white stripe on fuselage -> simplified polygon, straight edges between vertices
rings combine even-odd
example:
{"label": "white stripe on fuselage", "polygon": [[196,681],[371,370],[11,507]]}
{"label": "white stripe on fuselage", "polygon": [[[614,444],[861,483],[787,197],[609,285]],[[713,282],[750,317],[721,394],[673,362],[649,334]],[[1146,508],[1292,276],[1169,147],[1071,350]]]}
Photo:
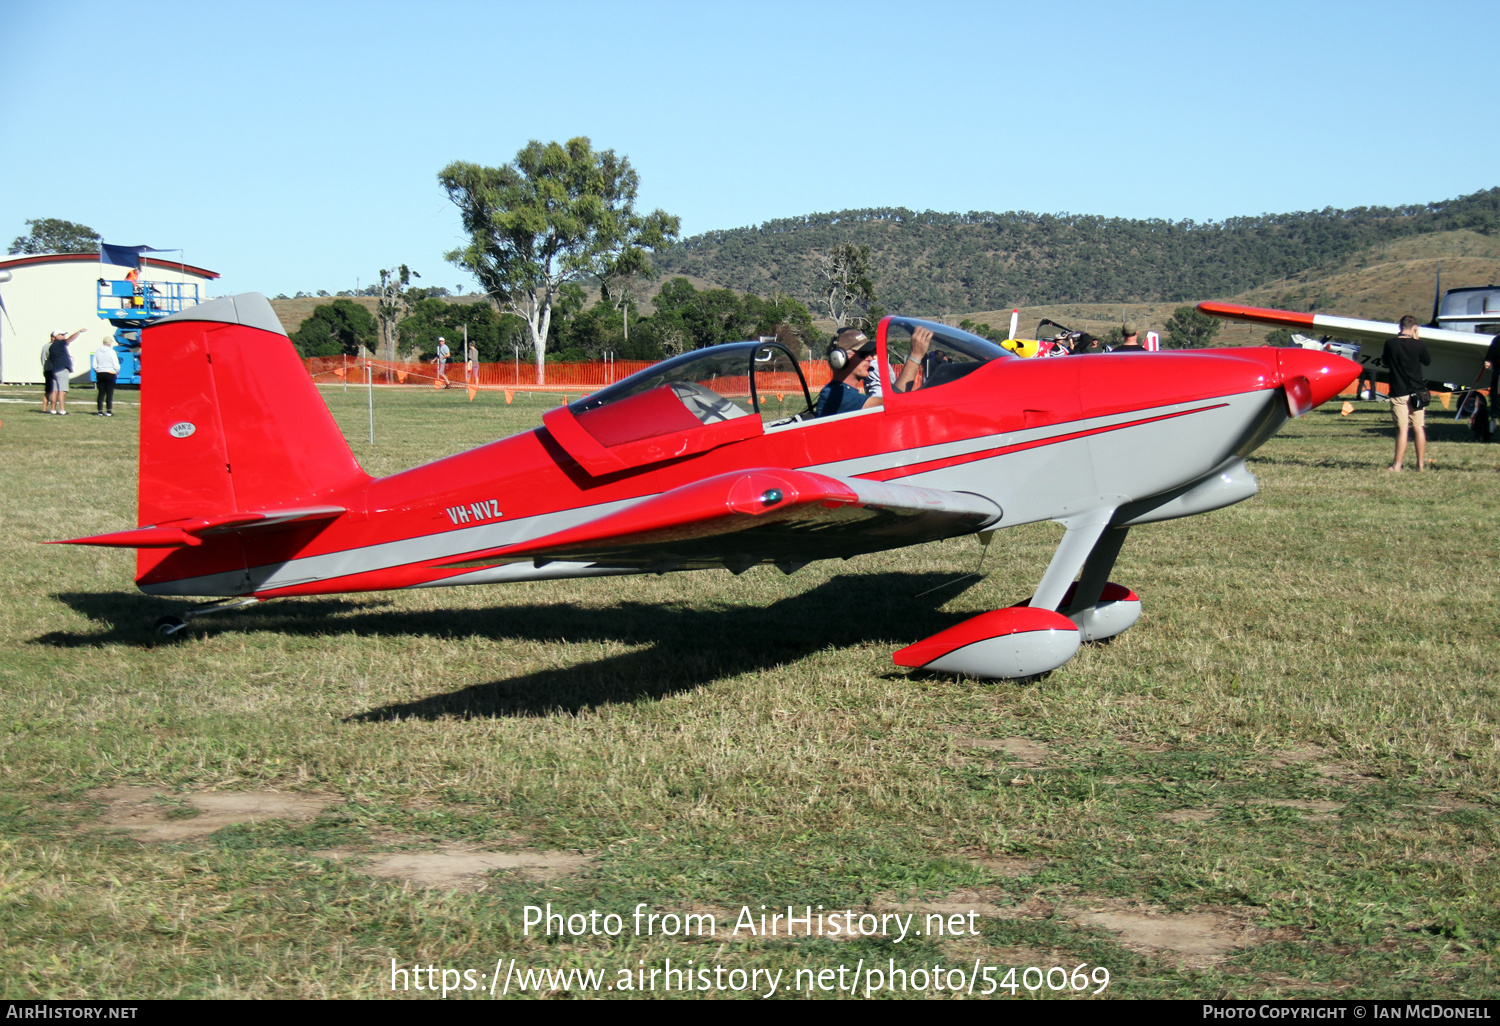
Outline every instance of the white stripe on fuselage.
{"label": "white stripe on fuselage", "polygon": [[[208,595],[257,592],[462,555],[541,537],[619,511],[648,497],[640,497],[570,509],[350,549],[255,567],[248,571],[248,589],[245,584],[247,572],[240,571],[145,585],[141,590],[151,594]],[[237,591],[222,590],[229,581],[239,582]]]}

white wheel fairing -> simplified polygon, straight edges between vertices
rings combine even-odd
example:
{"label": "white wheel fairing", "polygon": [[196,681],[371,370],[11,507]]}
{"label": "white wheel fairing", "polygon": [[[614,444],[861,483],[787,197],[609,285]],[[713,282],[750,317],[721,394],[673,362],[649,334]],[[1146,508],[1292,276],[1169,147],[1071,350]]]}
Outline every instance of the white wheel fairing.
{"label": "white wheel fairing", "polygon": [[[1094,606],[1066,615],[1080,630],[1083,641],[1099,641],[1118,635],[1135,624],[1141,615],[1141,603],[1138,595],[1127,587],[1109,581],[1104,587],[1099,600]],[[1073,601],[1077,585],[1076,581],[1065,591],[1060,608],[1068,608]],[[1027,608],[1030,604],[1029,598],[1011,608]]]}
{"label": "white wheel fairing", "polygon": [[1082,640],[1078,628],[1071,620],[1053,611],[1017,606],[981,614],[895,653],[896,664],[983,678],[1018,678],[1044,673],[1063,665],[1076,654]]}
{"label": "white wheel fairing", "polygon": [[1077,626],[1083,641],[1098,641],[1113,637],[1125,631],[1135,624],[1141,615],[1141,601],[1133,595],[1131,598],[1113,601],[1101,601],[1094,606],[1068,616]]}
{"label": "white wheel fairing", "polygon": [[965,646],[926,665],[927,669],[985,678],[1020,678],[1044,673],[1062,666],[1076,654],[1081,643],[1081,632],[1070,624],[1069,628],[1021,632],[988,639]]}

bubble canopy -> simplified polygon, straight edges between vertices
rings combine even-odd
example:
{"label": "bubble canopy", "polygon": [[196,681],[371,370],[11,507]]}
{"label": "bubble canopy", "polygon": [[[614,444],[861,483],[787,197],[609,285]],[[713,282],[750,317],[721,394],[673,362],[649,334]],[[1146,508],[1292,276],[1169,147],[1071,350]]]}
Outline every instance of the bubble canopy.
{"label": "bubble canopy", "polygon": [[[606,407],[654,408],[661,415],[681,420],[675,413],[667,413],[663,405],[669,394],[701,425],[757,414],[764,416],[800,413],[813,404],[802,371],[790,350],[777,341],[744,341],[691,351],[646,368],[600,391],[569,404],[570,411],[584,423],[599,422]],[[661,398],[643,402],[647,395]],[[773,409],[765,408],[770,396]]]}
{"label": "bubble canopy", "polygon": [[878,338],[886,353],[885,367],[889,385],[893,387],[911,352],[913,334],[918,328],[932,332],[931,342],[909,391],[940,386],[963,377],[989,362],[996,360],[1014,360],[1019,358],[992,342],[977,335],[938,322],[894,316],[881,321]]}

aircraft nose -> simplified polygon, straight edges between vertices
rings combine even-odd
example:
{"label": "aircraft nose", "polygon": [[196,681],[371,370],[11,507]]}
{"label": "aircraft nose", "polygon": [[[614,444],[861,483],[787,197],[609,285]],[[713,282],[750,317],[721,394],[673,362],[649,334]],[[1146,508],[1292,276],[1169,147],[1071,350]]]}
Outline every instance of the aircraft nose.
{"label": "aircraft nose", "polygon": [[1336,396],[1359,376],[1361,367],[1355,362],[1332,353],[1294,348],[1277,349],[1278,367],[1283,384],[1288,390],[1289,397],[1301,391],[1294,379],[1303,378],[1308,382],[1307,410],[1313,408]]}

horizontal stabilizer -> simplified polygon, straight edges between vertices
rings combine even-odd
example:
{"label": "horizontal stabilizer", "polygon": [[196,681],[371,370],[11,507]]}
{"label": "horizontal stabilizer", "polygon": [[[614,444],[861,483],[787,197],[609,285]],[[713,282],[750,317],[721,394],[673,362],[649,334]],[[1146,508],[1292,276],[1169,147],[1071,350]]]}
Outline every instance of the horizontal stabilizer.
{"label": "horizontal stabilizer", "polygon": [[192,518],[161,525],[150,525],[128,530],[81,538],[58,541],[51,544],[70,544],[128,548],[171,548],[202,545],[202,535],[239,531],[261,530],[288,523],[302,521],[331,520],[347,511],[343,506],[317,506],[302,508],[221,514],[209,517]]}
{"label": "horizontal stabilizer", "polygon": [[46,544],[63,544],[126,548],[171,548],[202,545],[202,540],[176,526],[147,526],[134,529],[81,538],[53,541]]}
{"label": "horizontal stabilizer", "polygon": [[979,531],[1001,517],[1000,508],[982,496],[776,468],[763,468],[728,473],[668,491],[620,511],[554,534],[462,557],[461,566],[484,560],[584,561],[603,566],[664,570],[723,566],[737,570],[766,561],[788,565],[881,550]]}

